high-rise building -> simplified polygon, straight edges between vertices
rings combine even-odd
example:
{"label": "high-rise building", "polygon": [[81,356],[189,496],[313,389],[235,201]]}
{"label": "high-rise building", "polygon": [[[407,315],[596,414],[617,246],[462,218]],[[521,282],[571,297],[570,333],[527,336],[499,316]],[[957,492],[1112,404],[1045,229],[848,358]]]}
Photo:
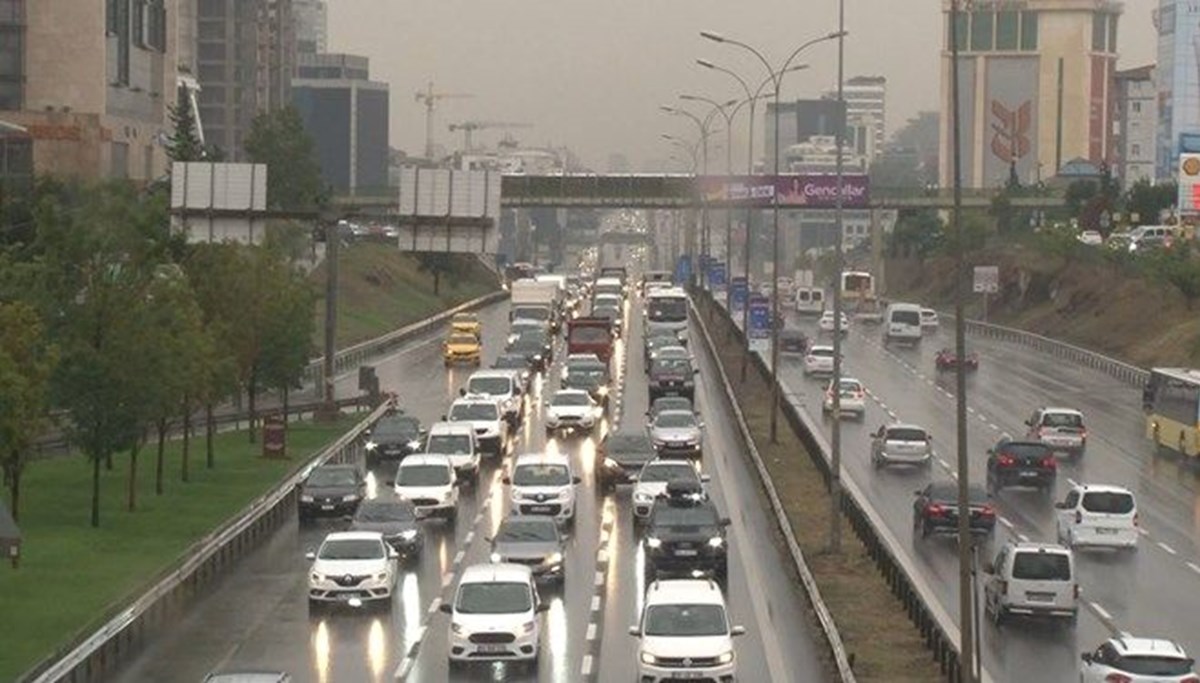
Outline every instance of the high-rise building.
{"label": "high-rise building", "polygon": [[1157,95],[1154,64],[1141,67],[1119,71],[1115,75],[1117,123],[1117,132],[1114,139],[1116,161],[1115,170],[1122,184],[1126,188],[1139,180],[1145,179],[1153,181],[1156,177],[1157,127],[1158,122]]}
{"label": "high-rise building", "polygon": [[292,0],[296,27],[297,51],[303,53],[323,53],[327,51],[327,6],[325,0]]}
{"label": "high-rise building", "polygon": [[1200,41],[1200,3],[1187,1],[1160,0],[1158,10],[1152,15],[1158,34],[1158,49],[1156,73],[1158,113],[1157,140],[1157,177],[1161,179],[1175,178],[1179,152],[1200,153]]}
{"label": "high-rise building", "polygon": [[0,8],[0,118],[23,127],[32,141],[33,167],[37,173],[89,178],[119,177],[145,181],[159,177],[166,171],[165,134],[168,127],[167,105],[174,102],[176,83],[176,37],[174,30],[176,0],[107,0],[103,3],[72,0],[4,0]]}
{"label": "high-rise building", "polygon": [[385,187],[389,180],[389,88],[387,84],[369,80],[369,59],[356,55],[300,53],[297,77],[291,82],[294,103],[314,140],[323,180],[337,190],[353,192],[367,188],[379,189]]}
{"label": "high-rise building", "polygon": [[244,140],[256,115],[282,108],[291,102],[291,80],[295,72],[296,44],[292,0],[199,0],[197,19],[198,29],[198,70],[200,85],[199,101],[200,117],[208,143],[222,150],[229,161],[245,160]]}
{"label": "high-rise building", "polygon": [[[780,167],[784,168],[783,153],[790,146],[806,142],[813,136],[836,136],[839,123],[845,119],[845,109],[834,99],[803,99],[790,102],[781,102],[779,106],[779,136],[781,160]],[[775,138],[774,119],[776,109],[773,102],[768,101],[763,120],[764,159],[763,168],[770,172],[773,163],[774,145]]]}
{"label": "high-rise building", "polygon": [[[886,78],[882,76],[858,76],[848,79],[843,85],[843,98],[846,103],[847,116],[851,119],[857,119],[870,122],[874,134],[873,149],[882,150],[885,140],[886,112]],[[837,100],[837,91],[831,91],[826,94],[825,99]]]}
{"label": "high-rise building", "polygon": [[[1054,175],[1066,162],[1080,157],[1098,165],[1110,161],[1114,155],[1112,142],[1115,101],[1112,82],[1116,71],[1118,20],[1123,6],[1113,0],[1026,0],[1021,3],[975,3],[973,9],[960,12],[958,27],[962,181],[966,187],[995,187],[1006,183],[1014,167],[1019,180],[1028,184]],[[951,108],[950,1],[943,0],[944,26],[943,33],[940,182],[947,187],[952,183]]]}

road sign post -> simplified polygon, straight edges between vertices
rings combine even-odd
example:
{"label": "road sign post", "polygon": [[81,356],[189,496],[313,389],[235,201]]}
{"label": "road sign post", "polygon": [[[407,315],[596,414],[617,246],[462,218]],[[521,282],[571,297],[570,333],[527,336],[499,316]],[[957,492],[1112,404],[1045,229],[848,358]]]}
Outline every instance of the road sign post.
{"label": "road sign post", "polygon": [[974,266],[973,291],[982,294],[983,298],[983,313],[982,318],[986,322],[988,318],[988,295],[999,292],[999,271],[998,266]]}

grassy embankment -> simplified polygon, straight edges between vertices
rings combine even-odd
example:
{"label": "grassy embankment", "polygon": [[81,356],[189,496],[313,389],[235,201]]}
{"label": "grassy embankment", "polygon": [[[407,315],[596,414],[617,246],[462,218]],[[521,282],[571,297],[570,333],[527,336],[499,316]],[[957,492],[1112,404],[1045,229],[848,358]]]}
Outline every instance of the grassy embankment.
{"label": "grassy embankment", "polygon": [[[837,556],[827,553],[830,522],[830,497],[823,479],[797,435],[783,422],[775,445],[769,439],[770,393],[768,381],[752,369],[741,383],[736,369],[740,367],[742,349],[731,332],[732,327],[718,314],[710,327],[722,365],[726,368],[739,403],[807,561],[853,661],[858,681],[896,683],[937,681],[941,677],[922,639],[847,521],[843,520],[843,553]],[[705,304],[700,304],[706,320],[713,320]]]}

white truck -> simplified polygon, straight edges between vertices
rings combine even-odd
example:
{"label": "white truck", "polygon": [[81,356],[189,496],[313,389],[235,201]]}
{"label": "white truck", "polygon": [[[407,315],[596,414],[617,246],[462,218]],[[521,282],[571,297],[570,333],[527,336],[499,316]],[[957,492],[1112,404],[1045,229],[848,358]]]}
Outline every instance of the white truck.
{"label": "white truck", "polygon": [[511,294],[510,321],[523,320],[534,320],[548,324],[553,332],[557,332],[559,325],[558,311],[561,290],[558,282],[525,279],[512,282]]}

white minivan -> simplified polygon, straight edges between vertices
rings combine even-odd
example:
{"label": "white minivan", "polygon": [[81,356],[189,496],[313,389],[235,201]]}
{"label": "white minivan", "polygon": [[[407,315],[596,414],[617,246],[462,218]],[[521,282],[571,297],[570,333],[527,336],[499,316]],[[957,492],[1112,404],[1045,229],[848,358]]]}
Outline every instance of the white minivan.
{"label": "white minivan", "polygon": [[466,568],[452,600],[441,603],[440,610],[450,616],[448,660],[451,666],[481,661],[497,661],[518,662],[532,668],[536,667],[540,646],[540,614],[548,609],[548,603],[541,602],[531,568],[519,564],[498,563],[473,565]]}
{"label": "white minivan", "polygon": [[825,306],[824,289],[817,287],[802,287],[796,288],[795,299],[795,308],[796,312],[802,315],[819,315],[824,312]]}
{"label": "white minivan", "polygon": [[1136,501],[1133,492],[1119,486],[1079,484],[1072,487],[1063,501],[1056,504],[1057,532],[1059,541],[1070,547],[1095,546],[1136,549],[1139,535],[1138,530]]}
{"label": "white minivan", "polygon": [[565,455],[532,453],[519,455],[514,461],[510,475],[503,477],[502,482],[510,488],[511,509],[518,514],[550,516],[562,523],[573,523],[575,518],[576,488],[581,482],[581,478],[574,475],[569,458]]}
{"label": "white minivan", "polygon": [[884,318],[883,340],[885,345],[893,342],[914,345],[919,343],[922,337],[922,320],[921,315],[922,307],[916,304],[906,303],[893,303],[887,306]]}
{"label": "white minivan", "polygon": [[998,627],[1012,616],[1047,617],[1063,619],[1072,626],[1077,622],[1079,587],[1074,569],[1074,555],[1070,549],[1057,545],[1026,542],[1010,542],[1001,549],[993,562],[987,563],[984,568],[984,611]]}

